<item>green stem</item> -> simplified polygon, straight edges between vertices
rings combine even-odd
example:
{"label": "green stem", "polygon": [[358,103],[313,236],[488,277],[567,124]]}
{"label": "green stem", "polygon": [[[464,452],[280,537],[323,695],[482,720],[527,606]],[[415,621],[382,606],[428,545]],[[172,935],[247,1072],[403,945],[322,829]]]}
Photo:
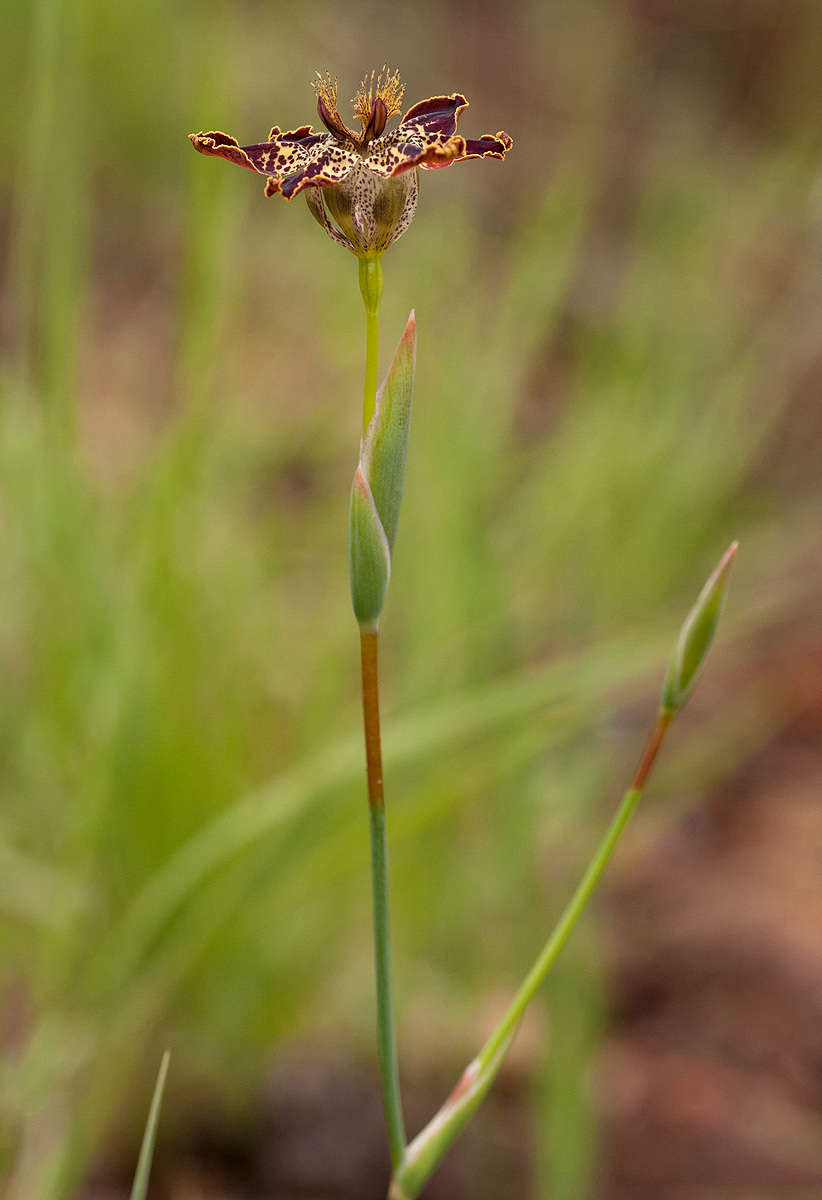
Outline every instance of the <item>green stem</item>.
{"label": "green stem", "polygon": [[384,807],[374,807],[370,811],[373,911],[379,1059],[383,1101],[392,1165],[395,1170],[404,1158],[406,1141],[398,1074],[398,1062],[392,998],[385,811]]}
{"label": "green stem", "polygon": [[373,911],[379,1060],[383,1101],[392,1165],[396,1170],[405,1155],[406,1141],[399,1085],[398,1064],[392,996],[386,828],[381,753],[378,676],[378,632],[361,632],[362,693],[370,822]]}
{"label": "green stem", "polygon": [[674,714],[669,711],[661,710],[629,789],[625,793],[614,817],[581,880],[544,947],[502,1019],[478,1055],[467,1067],[454,1090],[439,1111],[408,1147],[404,1157],[392,1180],[388,1200],[414,1200],[447,1150],[481,1103],[499,1069],[512,1042],[526,1009],[572,932],[607,864],[640,798],[642,791]]}
{"label": "green stem", "polygon": [[156,1082],[142,1143],[130,1200],[145,1200],[147,1193],[159,1117],[170,1057],[167,1049],[163,1055]]}
{"label": "green stem", "polygon": [[499,1024],[480,1052],[478,1059],[482,1070],[495,1059],[501,1046],[515,1030],[534,996],[564,946],[593,892],[640,798],[644,785],[671,721],[673,715],[663,711],[659,715],[630,787],[625,793],[607,831],[549,938]]}
{"label": "green stem", "polygon": [[525,1012],[565,944],[588,901],[641,795],[637,789],[629,789],[624,795],[614,818],[571,899],[564,910],[551,935],[516,994],[502,1020],[478,1055],[480,1070],[485,1070],[495,1058],[501,1046],[518,1026]]}
{"label": "green stem", "polygon": [[[378,668],[378,633],[374,630],[361,632],[362,695],[369,806],[378,1037],[378,1048],[383,1100],[392,1165],[396,1169],[404,1157],[406,1141],[399,1086],[398,1065],[392,996],[386,827],[381,752]],[[378,306],[382,291],[382,271],[379,257],[359,259],[359,281],[366,312],[366,361],[363,406],[363,435],[375,413],[378,376]]]}
{"label": "green stem", "polygon": [[363,404],[363,435],[375,411],[378,380],[378,338],[379,334],[378,307],[382,292],[383,281],[381,264],[379,258],[359,258],[359,281],[366,312],[366,359]]}

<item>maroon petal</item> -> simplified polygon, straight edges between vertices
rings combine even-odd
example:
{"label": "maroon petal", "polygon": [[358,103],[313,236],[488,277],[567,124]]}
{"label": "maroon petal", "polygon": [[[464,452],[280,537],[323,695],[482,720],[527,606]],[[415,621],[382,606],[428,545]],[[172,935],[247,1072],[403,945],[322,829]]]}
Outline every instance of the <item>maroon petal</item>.
{"label": "maroon petal", "polygon": [[275,125],[271,130],[268,141],[281,140],[296,141],[303,142],[327,136],[321,132],[315,133],[310,125],[304,125],[293,131],[282,132],[279,127]]}
{"label": "maroon petal", "polygon": [[308,186],[329,186],[343,180],[358,163],[359,157],[351,148],[341,147],[331,134],[314,132],[307,124],[295,130],[283,133],[275,126],[268,141],[241,147],[234,138],[220,132],[201,133],[189,136],[196,149],[204,154],[218,156],[267,176],[266,195],[280,193],[289,199]]}
{"label": "maroon petal", "polygon": [[468,107],[468,100],[459,93],[449,96],[433,97],[415,104],[405,115],[400,122],[400,128],[407,125],[418,126],[421,132],[429,134],[439,134],[447,138],[455,133],[457,122],[462,111]]}
{"label": "maroon petal", "polygon": [[461,93],[446,97],[434,97],[414,105],[407,113],[395,130],[375,141],[366,156],[365,161],[369,169],[384,177],[392,177],[414,168],[439,169],[463,158],[476,157],[490,157],[503,158],[512,145],[512,139],[504,132],[468,141],[454,131],[460,114],[469,104]]}
{"label": "maroon petal", "polygon": [[504,160],[505,155],[511,148],[513,144],[512,138],[503,131],[499,131],[495,136],[487,134],[476,140],[467,139],[465,143],[465,152],[463,157],[467,158],[476,157],[492,157]]}
{"label": "maroon petal", "polygon": [[233,137],[218,131],[194,134],[188,135],[195,149],[206,155],[220,156],[236,164],[253,170],[257,169],[246,152]]}

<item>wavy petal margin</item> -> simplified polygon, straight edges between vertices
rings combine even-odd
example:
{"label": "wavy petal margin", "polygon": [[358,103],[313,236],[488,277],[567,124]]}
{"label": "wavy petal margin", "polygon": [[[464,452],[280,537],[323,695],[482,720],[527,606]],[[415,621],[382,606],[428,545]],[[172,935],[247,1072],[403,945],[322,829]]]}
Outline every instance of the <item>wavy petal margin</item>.
{"label": "wavy petal margin", "polygon": [[455,133],[459,116],[469,105],[465,96],[459,93],[448,96],[437,96],[419,102],[411,107],[402,118],[400,126],[414,126],[429,134],[440,134],[447,138]]}

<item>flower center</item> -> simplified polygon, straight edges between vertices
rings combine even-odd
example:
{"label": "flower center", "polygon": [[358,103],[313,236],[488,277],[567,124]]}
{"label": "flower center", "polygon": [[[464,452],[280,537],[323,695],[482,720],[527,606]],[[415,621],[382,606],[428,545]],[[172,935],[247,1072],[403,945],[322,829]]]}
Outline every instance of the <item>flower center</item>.
{"label": "flower center", "polygon": [[355,115],[361,123],[362,132],[358,133],[348,127],[341,118],[338,107],[338,82],[327,72],[323,75],[317,72],[313,84],[317,97],[318,114],[328,130],[341,141],[347,141],[364,153],[367,144],[382,134],[389,119],[400,112],[404,89],[398,72],[391,72],[384,66],[380,72],[373,71],[365,76],[352,102]]}
{"label": "flower center", "polygon": [[400,113],[404,89],[398,71],[392,72],[384,65],[379,73],[373,70],[364,77],[353,101],[354,113],[359,120],[363,130],[361,142],[363,146],[373,139],[380,136],[391,117]]}

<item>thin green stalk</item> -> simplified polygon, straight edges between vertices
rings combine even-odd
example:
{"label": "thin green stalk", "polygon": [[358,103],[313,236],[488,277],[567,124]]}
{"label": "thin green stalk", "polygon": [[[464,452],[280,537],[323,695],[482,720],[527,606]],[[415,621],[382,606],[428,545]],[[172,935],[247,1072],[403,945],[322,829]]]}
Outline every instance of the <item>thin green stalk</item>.
{"label": "thin green stalk", "polygon": [[[404,1157],[406,1141],[399,1086],[395,1028],[392,997],[386,827],[382,769],[378,671],[378,632],[361,631],[362,696],[369,806],[378,1038],[378,1048],[383,1100],[392,1165],[396,1169]],[[363,435],[375,413],[378,378],[378,306],[382,291],[382,272],[379,257],[359,259],[359,281],[366,312],[366,362],[363,407]]]}
{"label": "thin green stalk", "polygon": [[382,270],[379,258],[359,258],[359,281],[366,312],[366,359],[363,404],[363,435],[375,411],[378,380],[378,343],[379,337],[378,306],[382,291]]}
{"label": "thin green stalk", "polygon": [[673,717],[672,713],[661,710],[630,787],[625,793],[607,831],[548,940],[496,1029],[480,1052],[477,1060],[483,1072],[496,1057],[500,1048],[518,1026],[527,1008],[565,944],[591,896],[641,796],[643,787]]}
{"label": "thin green stalk", "polygon": [[162,1057],[146,1125],[130,1200],[145,1200],[147,1193],[160,1110],[169,1063],[170,1054],[167,1049]]}
{"label": "thin green stalk", "polygon": [[398,1167],[405,1153],[406,1141],[398,1074],[398,1062],[392,997],[387,865],[387,850],[384,807],[370,809],[370,822],[376,983],[378,1028],[378,1048],[383,1099],[392,1165]]}
{"label": "thin green stalk", "polygon": [[641,796],[641,790],[632,787],[625,792],[615,815],[595,854],[545,945],[519,989],[501,1021],[478,1055],[479,1071],[484,1071],[495,1058],[501,1046],[519,1024],[525,1012],[565,944],[591,896]]}
{"label": "thin green stalk", "polygon": [[674,714],[663,709],[659,713],[653,730],[629,788],[625,793],[614,817],[581,880],[544,947],[502,1019],[478,1055],[467,1067],[454,1090],[440,1110],[408,1147],[405,1156],[393,1178],[388,1200],[414,1200],[444,1154],[482,1101],[499,1069],[527,1008],[571,934],[606,866],[641,796],[642,791]]}
{"label": "thin green stalk", "polygon": [[386,827],[382,770],[378,680],[378,633],[365,631],[361,637],[362,691],[370,823],[373,911],[379,1060],[381,1077],[383,1104],[387,1126],[392,1166],[396,1169],[404,1158],[406,1141],[399,1085],[397,1051],[392,997]]}

